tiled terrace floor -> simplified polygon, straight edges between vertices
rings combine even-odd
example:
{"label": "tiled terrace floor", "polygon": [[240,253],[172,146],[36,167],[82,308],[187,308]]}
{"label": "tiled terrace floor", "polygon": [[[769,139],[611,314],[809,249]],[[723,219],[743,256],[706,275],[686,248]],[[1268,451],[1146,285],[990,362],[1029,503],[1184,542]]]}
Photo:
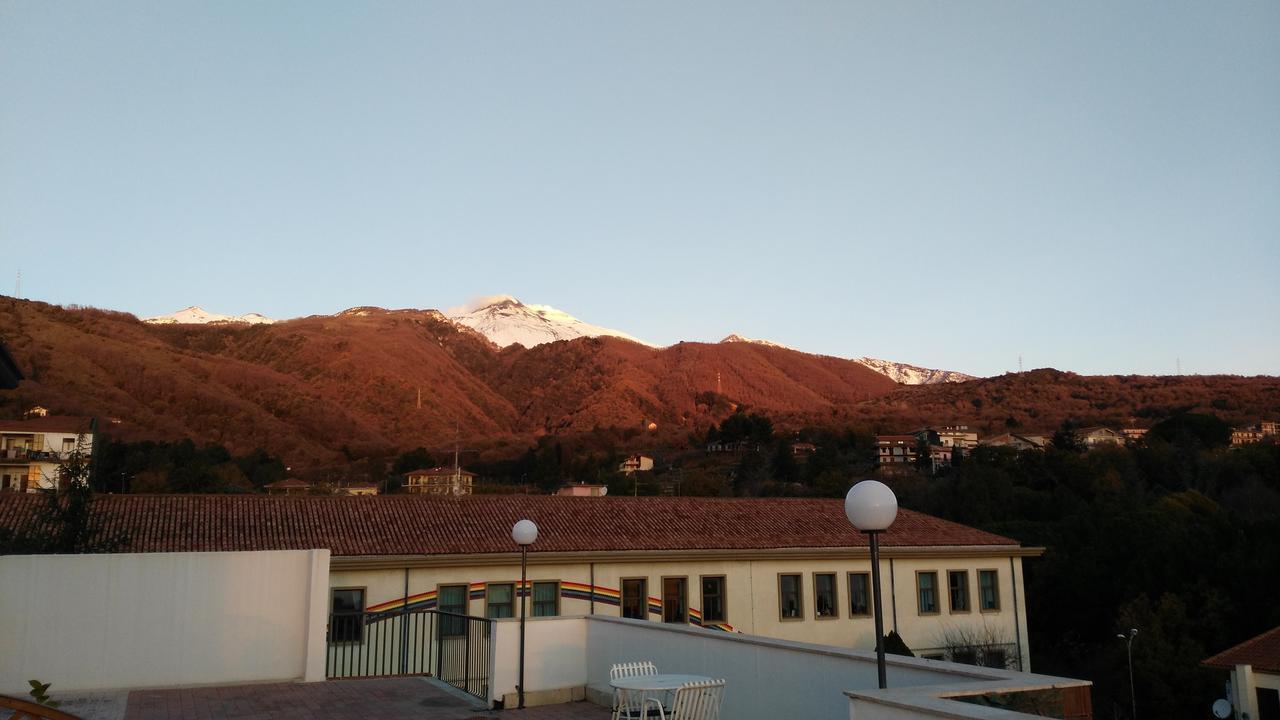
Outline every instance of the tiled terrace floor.
{"label": "tiled terrace floor", "polygon": [[123,720],[276,720],[311,718],[319,720],[350,720],[372,718],[382,720],[467,720],[487,718],[503,718],[507,720],[602,720],[610,715],[609,710],[586,702],[544,706],[522,710],[491,711],[482,709],[481,704],[421,678],[389,678],[383,679],[335,680],[312,683],[287,683],[162,690],[137,690],[129,693]]}

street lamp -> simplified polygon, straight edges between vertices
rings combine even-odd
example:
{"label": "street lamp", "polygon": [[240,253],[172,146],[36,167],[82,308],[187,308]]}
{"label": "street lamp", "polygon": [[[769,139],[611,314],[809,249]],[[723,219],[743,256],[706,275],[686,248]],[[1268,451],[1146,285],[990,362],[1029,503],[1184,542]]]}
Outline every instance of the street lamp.
{"label": "street lamp", "polygon": [[871,558],[873,593],[873,612],[876,641],[877,664],[879,688],[886,688],[887,684],[881,600],[878,535],[889,527],[895,519],[898,509],[896,497],[889,487],[877,480],[864,480],[853,485],[846,495],[845,504],[845,515],[855,528],[869,536]]}
{"label": "street lamp", "polygon": [[521,581],[517,592],[520,602],[520,648],[518,688],[518,708],[523,709],[525,705],[524,693],[525,639],[526,597],[525,593],[528,546],[536,541],[538,533],[537,525],[532,521],[525,518],[516,522],[512,529],[512,539],[521,547]]}
{"label": "street lamp", "polygon": [[1136,705],[1136,695],[1134,691],[1134,680],[1132,656],[1132,641],[1138,632],[1138,628],[1131,628],[1127,634],[1117,634],[1117,638],[1125,641],[1127,650],[1132,712],[1132,720],[1137,720]]}

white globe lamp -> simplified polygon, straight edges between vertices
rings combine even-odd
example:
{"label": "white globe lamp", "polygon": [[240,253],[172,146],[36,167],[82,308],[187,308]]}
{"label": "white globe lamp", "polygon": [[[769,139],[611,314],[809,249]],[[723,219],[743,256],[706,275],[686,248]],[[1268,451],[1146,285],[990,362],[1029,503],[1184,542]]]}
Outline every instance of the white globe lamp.
{"label": "white globe lamp", "polygon": [[858,530],[868,535],[870,547],[873,601],[872,602],[876,643],[878,680],[880,689],[887,688],[887,676],[884,643],[878,536],[895,521],[898,510],[896,497],[888,486],[876,480],[864,480],[853,485],[846,495],[845,504],[845,514],[850,523]]}
{"label": "white globe lamp", "polygon": [[527,579],[527,557],[528,547],[536,541],[538,534],[538,527],[534,522],[528,519],[521,519],[512,526],[511,536],[514,542],[521,548],[521,579],[516,593],[520,603],[520,647],[518,689],[518,706],[521,710],[525,707],[524,686],[525,652],[525,629],[527,596],[528,592]]}
{"label": "white globe lamp", "polygon": [[855,484],[846,495],[845,504],[845,515],[855,528],[863,532],[877,532],[886,530],[896,519],[898,508],[896,497],[891,489],[885,484],[875,480],[865,480]]}
{"label": "white globe lamp", "polygon": [[533,544],[537,540],[538,532],[538,526],[532,521],[527,519],[523,519],[516,522],[512,529],[512,538],[517,545],[526,546]]}

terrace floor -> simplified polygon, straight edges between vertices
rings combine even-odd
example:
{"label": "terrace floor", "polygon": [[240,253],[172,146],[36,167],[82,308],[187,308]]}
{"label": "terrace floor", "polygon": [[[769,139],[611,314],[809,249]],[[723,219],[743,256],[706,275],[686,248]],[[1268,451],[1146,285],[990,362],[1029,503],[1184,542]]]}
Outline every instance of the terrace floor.
{"label": "terrace floor", "polygon": [[508,720],[602,720],[610,715],[609,709],[585,702],[543,706],[521,710],[486,710],[478,700],[418,676],[393,678],[333,680],[311,683],[280,683],[176,689],[122,691],[115,693],[88,693],[60,698],[65,704],[60,708],[88,720],[277,720],[312,718],[319,720],[351,720],[371,718],[390,720],[476,720],[499,717]]}

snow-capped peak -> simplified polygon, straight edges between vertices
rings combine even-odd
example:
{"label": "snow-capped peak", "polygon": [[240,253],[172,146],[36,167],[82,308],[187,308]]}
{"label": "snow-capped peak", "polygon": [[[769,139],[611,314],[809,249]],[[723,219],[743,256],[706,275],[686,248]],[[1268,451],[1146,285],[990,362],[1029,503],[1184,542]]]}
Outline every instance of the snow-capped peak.
{"label": "snow-capped peak", "polygon": [[547,305],[526,305],[511,295],[497,295],[478,298],[463,306],[447,310],[444,315],[454,322],[478,331],[496,344],[504,347],[515,344],[531,347],[545,343],[582,337],[613,336],[646,345],[650,344],[623,332],[586,323],[562,311]]}
{"label": "snow-capped peak", "polygon": [[787,346],[767,340],[749,338],[735,333],[729,335],[721,340],[720,343],[746,343],[785,349],[792,349]]}
{"label": "snow-capped peak", "polygon": [[868,357],[861,357],[853,360],[900,383],[910,385],[961,382],[977,379],[973,376],[954,371],[925,368],[913,365]]}
{"label": "snow-capped peak", "polygon": [[191,306],[170,314],[146,318],[142,322],[154,324],[202,324],[225,323],[262,324],[271,324],[277,322],[258,313],[252,313],[236,316],[225,315],[209,312],[197,306]]}

